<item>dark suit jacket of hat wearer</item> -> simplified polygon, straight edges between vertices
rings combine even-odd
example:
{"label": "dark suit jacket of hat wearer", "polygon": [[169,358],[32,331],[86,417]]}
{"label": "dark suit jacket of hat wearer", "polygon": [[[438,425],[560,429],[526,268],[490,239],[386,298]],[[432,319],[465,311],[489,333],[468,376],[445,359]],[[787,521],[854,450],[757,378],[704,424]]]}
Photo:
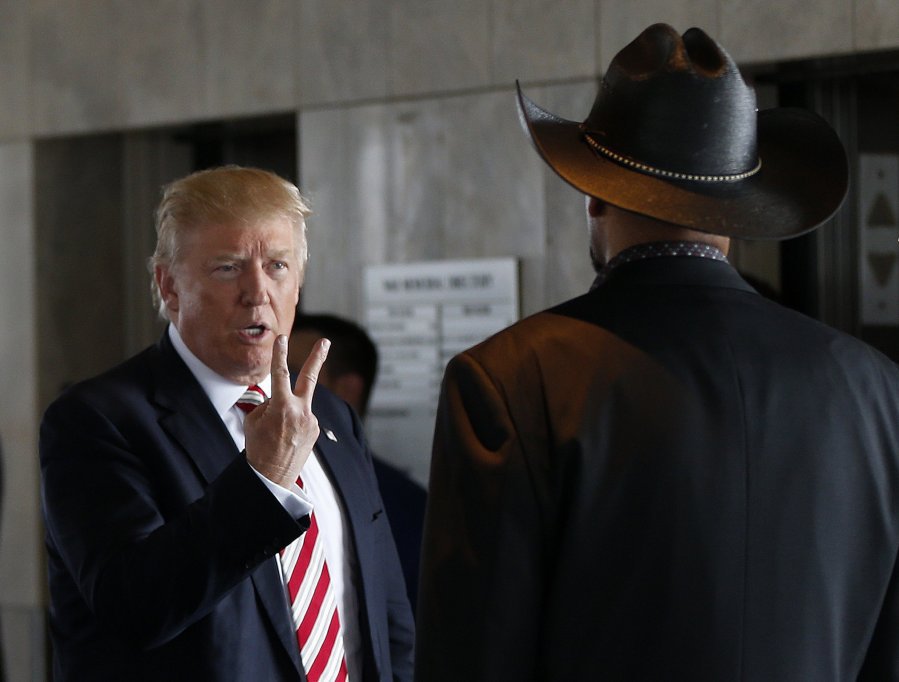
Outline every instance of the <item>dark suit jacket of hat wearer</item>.
{"label": "dark suit jacket of hat wearer", "polygon": [[438,416],[422,562],[416,670],[420,680],[757,680],[762,681],[899,679],[899,368],[868,346],[757,295],[727,263],[691,258],[665,258],[624,264],[596,291],[529,318],[455,358],[447,369]]}
{"label": "dark suit jacket of hat wearer", "polygon": [[[48,409],[41,427],[42,492],[49,554],[50,618],[55,680],[301,680],[305,678],[275,554],[308,528],[308,517],[296,522],[265,488],[238,451],[220,418],[164,333],[161,342],[114,369],[69,390]],[[355,587],[359,600],[366,680],[411,679],[413,624],[398,560],[360,423],[346,404],[319,386],[312,405],[323,432],[315,448],[342,501],[358,561]],[[337,436],[337,443],[324,436],[327,428]]]}

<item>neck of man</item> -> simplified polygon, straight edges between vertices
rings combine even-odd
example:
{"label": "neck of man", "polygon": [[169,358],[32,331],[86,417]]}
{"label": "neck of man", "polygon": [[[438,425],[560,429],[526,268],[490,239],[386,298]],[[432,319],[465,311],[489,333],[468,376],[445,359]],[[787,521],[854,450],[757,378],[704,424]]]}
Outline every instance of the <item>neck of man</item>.
{"label": "neck of man", "polygon": [[607,212],[601,229],[605,230],[603,254],[606,263],[622,251],[637,244],[665,241],[684,241],[704,243],[717,248],[727,256],[730,246],[730,238],[683,227],[612,207],[607,207]]}

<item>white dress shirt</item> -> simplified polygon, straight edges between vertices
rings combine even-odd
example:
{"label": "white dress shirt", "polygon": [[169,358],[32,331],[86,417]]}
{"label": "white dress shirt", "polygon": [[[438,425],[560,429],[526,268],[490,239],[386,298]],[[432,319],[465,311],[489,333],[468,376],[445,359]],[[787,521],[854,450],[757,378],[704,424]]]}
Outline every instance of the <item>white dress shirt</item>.
{"label": "white dress shirt", "polygon": [[[303,490],[295,484],[289,489],[281,487],[253,469],[266,486],[294,518],[300,518],[314,510],[334,592],[343,633],[348,676],[349,681],[361,679],[362,652],[358,602],[355,578],[358,574],[354,545],[346,530],[347,524],[342,504],[314,449],[302,468]],[[244,421],[245,413],[235,404],[246,390],[247,386],[233,382],[217,374],[194,355],[186,345],[174,325],[169,324],[168,333],[176,351],[192,373],[210,400],[240,451],[245,449]],[[271,396],[271,376],[266,376],[258,385],[267,396]],[[280,561],[276,561],[280,573]]]}

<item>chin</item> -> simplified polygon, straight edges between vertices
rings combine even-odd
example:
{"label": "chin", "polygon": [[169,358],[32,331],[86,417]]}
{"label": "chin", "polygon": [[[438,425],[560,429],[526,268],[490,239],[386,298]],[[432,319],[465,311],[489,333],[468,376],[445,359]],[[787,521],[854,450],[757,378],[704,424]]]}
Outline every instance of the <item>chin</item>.
{"label": "chin", "polygon": [[271,370],[271,350],[270,346],[267,352],[260,348],[257,352],[248,353],[236,360],[233,366],[244,376],[259,377],[269,374]]}

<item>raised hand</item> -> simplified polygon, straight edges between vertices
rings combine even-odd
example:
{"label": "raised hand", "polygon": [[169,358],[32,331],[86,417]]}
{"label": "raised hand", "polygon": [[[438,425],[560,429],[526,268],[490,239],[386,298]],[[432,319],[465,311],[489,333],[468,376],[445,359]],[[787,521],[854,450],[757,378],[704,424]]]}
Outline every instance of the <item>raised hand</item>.
{"label": "raised hand", "polygon": [[319,435],[318,421],[312,411],[312,399],[320,371],[327,357],[330,342],[326,339],[319,340],[312,349],[299,374],[295,386],[291,389],[287,358],[287,337],[282,335],[277,338],[273,348],[271,369],[272,381],[270,399],[247,415],[244,425],[246,454],[248,462],[260,473],[270,480],[284,487],[288,487],[295,482]]}

